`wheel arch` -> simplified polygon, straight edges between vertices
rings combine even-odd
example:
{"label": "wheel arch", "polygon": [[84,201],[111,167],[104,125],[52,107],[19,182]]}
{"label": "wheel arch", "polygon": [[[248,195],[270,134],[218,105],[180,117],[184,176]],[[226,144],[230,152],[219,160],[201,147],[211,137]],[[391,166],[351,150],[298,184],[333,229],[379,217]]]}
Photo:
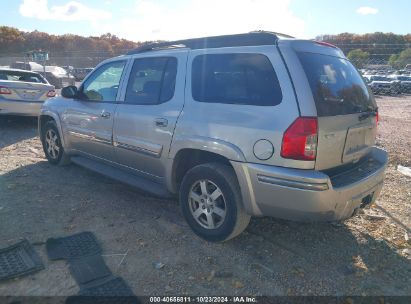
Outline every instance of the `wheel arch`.
{"label": "wheel arch", "polygon": [[192,168],[198,165],[208,163],[220,163],[232,168],[230,160],[227,156],[216,153],[209,150],[198,148],[182,148],[176,152],[173,158],[172,165],[169,174],[169,186],[170,190],[174,193],[178,193],[182,180],[185,174]]}
{"label": "wheel arch", "polygon": [[38,131],[40,139],[42,136],[42,129],[45,124],[49,121],[53,121],[56,123],[57,127],[62,143],[63,147],[65,147],[65,138],[64,138],[62,130],[59,116],[55,113],[49,111],[45,111],[40,114],[38,121]]}

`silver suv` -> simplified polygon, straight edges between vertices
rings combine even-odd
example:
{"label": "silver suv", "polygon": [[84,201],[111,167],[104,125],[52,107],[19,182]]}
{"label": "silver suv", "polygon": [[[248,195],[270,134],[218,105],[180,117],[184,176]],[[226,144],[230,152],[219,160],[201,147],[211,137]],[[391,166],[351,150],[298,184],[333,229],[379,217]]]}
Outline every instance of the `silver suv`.
{"label": "silver suv", "polygon": [[62,96],[48,100],[43,106],[39,121],[39,129],[45,153],[51,164],[65,164],[70,161],[162,197],[179,197],[183,215],[194,232],[208,241],[223,241],[235,237],[247,227],[251,216],[266,216],[305,221],[322,220],[327,221],[344,220],[376,200],[382,188],[388,153],[374,146],[378,119],[378,113],[375,100],[357,71],[338,48],[322,42],[299,40],[278,34],[265,32],[253,32],[245,34],[184,40],[140,47],[125,55],[104,61],[86,77],[79,88],[71,86],[63,89]]}

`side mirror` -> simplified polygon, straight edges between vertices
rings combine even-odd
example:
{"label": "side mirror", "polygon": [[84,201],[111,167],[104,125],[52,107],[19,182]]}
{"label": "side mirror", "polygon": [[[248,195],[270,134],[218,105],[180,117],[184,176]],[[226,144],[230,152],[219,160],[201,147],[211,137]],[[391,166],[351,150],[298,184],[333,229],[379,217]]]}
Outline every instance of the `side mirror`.
{"label": "side mirror", "polygon": [[76,86],[66,86],[68,87],[64,87],[61,91],[61,96],[72,99],[77,97],[78,95],[78,90]]}

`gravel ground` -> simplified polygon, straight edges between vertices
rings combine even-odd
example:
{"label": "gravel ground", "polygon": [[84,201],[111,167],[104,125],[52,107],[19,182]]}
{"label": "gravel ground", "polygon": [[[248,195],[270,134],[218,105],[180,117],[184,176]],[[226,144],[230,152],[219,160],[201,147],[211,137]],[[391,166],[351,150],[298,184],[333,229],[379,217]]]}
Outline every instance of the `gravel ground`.
{"label": "gravel ground", "polygon": [[[51,237],[58,237],[85,231],[93,231],[102,243],[106,263],[115,274],[124,278],[138,295],[380,295],[411,295],[411,260],[408,254],[411,249],[407,234],[411,236],[411,178],[396,171],[397,165],[411,166],[411,96],[378,98],[380,113],[378,144],[390,152],[390,161],[385,186],[377,203],[362,214],[342,223],[303,224],[269,218],[253,219],[249,227],[240,237],[223,244],[209,244],[194,236],[184,221],[176,202],[154,198],[121,184],[73,165],[65,167],[53,167],[45,161],[37,134],[36,119],[0,117],[0,249],[25,238],[34,243],[46,266],[45,270],[23,278],[0,283],[0,295],[73,295],[79,290],[64,261],[51,262],[46,258],[44,242]],[[153,266],[159,262],[165,265],[160,270]]]}

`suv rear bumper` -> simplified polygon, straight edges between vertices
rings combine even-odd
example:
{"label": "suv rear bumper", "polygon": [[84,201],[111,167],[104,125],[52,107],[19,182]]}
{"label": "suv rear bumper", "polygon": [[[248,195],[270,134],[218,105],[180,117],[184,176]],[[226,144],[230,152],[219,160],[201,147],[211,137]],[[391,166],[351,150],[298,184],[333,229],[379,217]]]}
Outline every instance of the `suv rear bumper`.
{"label": "suv rear bumper", "polygon": [[0,115],[13,115],[34,116],[38,116],[43,103],[43,101],[32,101],[34,102],[26,101],[1,100],[0,101]]}
{"label": "suv rear bumper", "polygon": [[348,170],[330,174],[314,170],[304,170],[237,162],[231,162],[236,172],[240,184],[245,208],[248,213],[254,216],[270,216],[292,220],[307,221],[328,221],[343,220],[352,216],[358,208],[364,207],[374,202],[382,189],[385,169],[388,162],[388,155],[384,150],[373,147],[367,157],[358,164]]}

